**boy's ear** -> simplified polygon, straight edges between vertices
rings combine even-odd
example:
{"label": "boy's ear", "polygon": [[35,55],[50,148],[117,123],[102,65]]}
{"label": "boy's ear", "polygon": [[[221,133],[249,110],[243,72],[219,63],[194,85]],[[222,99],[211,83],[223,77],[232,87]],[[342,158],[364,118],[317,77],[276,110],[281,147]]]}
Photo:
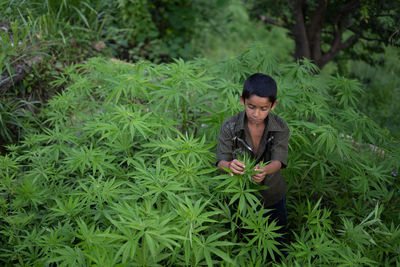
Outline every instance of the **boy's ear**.
{"label": "boy's ear", "polygon": [[275,108],[277,104],[277,100],[276,99],[273,105],[272,104],[271,110],[275,110],[273,109]]}
{"label": "boy's ear", "polygon": [[240,99],[242,106],[245,106],[245,100],[241,94]]}

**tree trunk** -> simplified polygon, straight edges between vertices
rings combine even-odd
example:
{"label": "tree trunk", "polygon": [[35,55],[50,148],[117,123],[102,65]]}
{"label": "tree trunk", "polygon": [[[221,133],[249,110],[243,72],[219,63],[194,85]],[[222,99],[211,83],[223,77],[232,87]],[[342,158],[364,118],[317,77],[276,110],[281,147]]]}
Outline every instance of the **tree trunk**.
{"label": "tree trunk", "polygon": [[295,19],[295,23],[291,28],[295,43],[295,52],[294,57],[296,60],[304,58],[308,58],[321,69],[330,61],[342,50],[353,45],[358,40],[359,35],[355,34],[345,41],[341,40],[345,30],[349,28],[348,18],[349,12],[353,11],[358,1],[353,1],[347,4],[337,18],[337,20],[334,26],[333,39],[330,45],[330,49],[324,53],[321,47],[322,42],[321,41],[323,27],[328,3],[327,0],[317,0],[318,5],[317,6],[311,15],[308,24],[306,24],[305,3],[303,0],[296,0],[292,2],[292,11]]}
{"label": "tree trunk", "polygon": [[300,59],[304,57],[309,58],[310,58],[310,51],[308,38],[306,30],[304,17],[303,10],[303,1],[301,0],[296,0],[294,3],[294,7],[293,11],[294,13],[295,23],[292,28],[292,32],[294,36],[295,44],[295,56],[294,54],[295,59]]}

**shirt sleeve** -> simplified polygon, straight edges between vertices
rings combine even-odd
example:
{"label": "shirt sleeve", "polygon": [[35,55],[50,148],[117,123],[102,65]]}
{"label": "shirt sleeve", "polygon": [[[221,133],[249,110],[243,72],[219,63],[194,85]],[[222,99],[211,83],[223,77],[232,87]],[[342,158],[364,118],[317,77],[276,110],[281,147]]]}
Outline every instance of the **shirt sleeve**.
{"label": "shirt sleeve", "polygon": [[232,134],[226,126],[224,123],[221,127],[219,135],[217,148],[216,159],[216,165],[222,160],[229,161],[233,160],[233,153],[232,149],[233,147],[232,140],[233,138]]}
{"label": "shirt sleeve", "polygon": [[271,151],[271,161],[274,160],[278,160],[282,163],[282,167],[280,168],[286,168],[287,164],[288,148],[288,142],[290,134],[289,129],[286,127],[283,131],[279,131],[275,133],[274,137],[274,141],[272,142]]}

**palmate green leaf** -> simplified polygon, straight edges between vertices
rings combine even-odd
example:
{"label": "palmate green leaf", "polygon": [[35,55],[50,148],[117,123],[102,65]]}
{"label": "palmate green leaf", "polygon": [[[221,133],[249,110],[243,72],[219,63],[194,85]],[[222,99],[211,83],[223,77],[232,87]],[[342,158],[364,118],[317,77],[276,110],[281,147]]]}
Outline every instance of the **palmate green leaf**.
{"label": "palmate green leaf", "polygon": [[296,241],[289,246],[289,255],[288,260],[294,260],[303,265],[311,266],[311,264],[328,265],[333,262],[336,262],[336,258],[335,252],[337,252],[339,247],[338,247],[336,239],[329,235],[325,233],[321,234],[316,234],[303,228],[300,235],[294,234],[295,239]]}
{"label": "palmate green leaf", "polygon": [[127,239],[125,243],[121,246],[118,252],[116,253],[115,258],[116,258],[121,255],[122,255],[122,263],[128,263],[130,259],[131,260],[135,258],[136,250],[137,252],[137,247],[139,243],[139,239],[141,238],[138,238],[134,239]]}
{"label": "palmate green leaf", "polygon": [[201,94],[205,92],[211,86],[207,83],[214,78],[204,75],[206,71],[196,68],[196,65],[191,62],[185,62],[181,59],[174,59],[174,63],[164,66],[159,73],[168,76],[162,80],[162,83],[177,89],[185,89],[193,88]]}
{"label": "palmate green leaf", "polygon": [[118,252],[117,250],[114,257],[114,261],[118,260],[121,255],[122,257],[122,263],[125,264],[135,259],[138,247],[139,247],[141,236],[142,235],[132,228],[125,227],[122,223],[115,220],[112,217],[109,213],[106,213],[105,216],[119,232],[107,233],[98,233],[96,236],[109,239],[109,243],[114,243],[117,248],[119,247]]}
{"label": "palmate green leaf", "polygon": [[176,193],[183,191],[187,191],[190,189],[185,187],[181,184],[173,181],[164,185],[148,185],[147,187],[149,191],[143,195],[143,197],[147,197],[149,196],[153,197],[158,198],[158,195],[162,194],[166,194],[166,196],[167,200],[168,200],[173,197],[177,198],[176,197]]}
{"label": "palmate green leaf", "polygon": [[122,86],[125,98],[129,99],[133,98],[137,98],[143,101],[145,100],[149,100],[150,96],[149,92],[153,90],[157,90],[159,85],[154,84],[154,81],[144,73],[135,71],[133,74],[129,74],[121,75],[121,79],[120,86]]}
{"label": "palmate green leaf", "polygon": [[253,73],[267,73],[271,75],[275,75],[276,73],[277,59],[273,53],[270,53],[270,47],[262,42],[255,42],[250,45],[248,50],[242,54],[242,58],[248,65]]}
{"label": "palmate green leaf", "polygon": [[177,160],[171,156],[167,158],[171,164],[173,168],[169,168],[169,173],[173,176],[175,180],[185,184],[190,184],[193,189],[201,188],[202,191],[208,191],[207,182],[203,180],[208,178],[208,174],[215,172],[216,168],[210,168],[204,169],[204,163],[199,161],[193,162],[193,159],[188,157]]}
{"label": "palmate green leaf", "polygon": [[204,72],[195,73],[191,64],[186,64],[181,60],[175,60],[176,64],[171,64],[162,71],[166,77],[160,81],[160,85],[159,89],[152,92],[153,96],[157,104],[155,108],[157,112],[169,112],[173,116],[178,118],[182,123],[183,130],[186,131],[187,125],[189,123],[194,123],[196,122],[192,119],[196,117],[197,110],[209,102],[209,97],[206,91],[210,86],[207,82],[211,79],[203,75]]}
{"label": "palmate green leaf", "polygon": [[78,230],[76,236],[80,241],[77,245],[82,248],[86,256],[94,263],[96,263],[102,266],[114,266],[119,260],[115,257],[114,259],[112,256],[117,250],[113,248],[118,248],[120,244],[114,244],[116,240],[120,240],[120,236],[111,232],[111,226],[104,230],[96,229],[94,224],[89,227],[82,219],[77,220]]}
{"label": "palmate green leaf", "polygon": [[358,110],[351,108],[349,108],[342,111],[338,111],[346,125],[350,132],[351,130],[351,137],[356,141],[361,143],[368,142],[373,144],[382,143],[383,141],[383,134],[382,129],[380,129],[377,123]]}
{"label": "palmate green leaf", "polygon": [[176,138],[168,137],[164,138],[163,136],[160,140],[155,140],[151,143],[143,145],[144,147],[149,148],[153,148],[154,152],[161,153],[161,158],[168,157],[173,157],[178,160],[178,159],[189,158],[194,161],[198,161],[202,162],[206,164],[210,162],[213,154],[209,151],[211,146],[206,144],[206,138],[204,135],[201,139],[199,138],[195,138],[193,134],[191,135],[186,135],[179,133]]}
{"label": "palmate green leaf", "polygon": [[85,76],[73,73],[70,77],[73,82],[68,87],[69,92],[75,92],[73,93],[79,95],[82,97],[91,97],[98,85],[99,84],[95,81],[91,80],[88,76]]}
{"label": "palmate green leaf", "polygon": [[[180,202],[177,207],[176,211],[179,216],[178,222],[185,236],[189,240],[191,247],[193,244],[193,235],[197,235],[208,228],[210,223],[216,223],[217,221],[211,218],[220,213],[219,211],[207,211],[207,207],[210,205],[210,201],[205,201],[200,199],[193,203],[192,204],[192,200],[187,197],[186,196],[184,202]],[[184,243],[188,246],[189,244]],[[203,226],[207,224],[204,228]]]}
{"label": "palmate green leaf", "polygon": [[[5,184],[5,180],[13,180],[12,176],[14,178],[16,174],[19,167],[19,162],[20,160],[14,156],[10,155],[1,155],[0,158],[0,178],[2,182],[0,186],[1,189]],[[10,188],[10,182],[6,183],[9,185],[6,187]]]}
{"label": "palmate green leaf", "polygon": [[347,247],[343,247],[336,252],[339,254],[339,257],[335,257],[335,262],[337,262],[338,266],[344,267],[363,266],[377,266],[378,262],[375,261],[371,259],[366,256],[362,255],[360,251],[354,251],[350,249],[352,248]]}
{"label": "palmate green leaf", "polygon": [[349,219],[343,218],[343,230],[339,230],[339,232],[343,237],[344,240],[348,246],[352,248],[361,252],[363,252],[370,244],[375,245],[377,244],[375,242],[369,233],[365,230],[362,224],[361,224],[354,226],[353,222]]}
{"label": "palmate green leaf", "polygon": [[[234,82],[229,79],[225,79],[223,78],[215,81],[215,85],[214,88],[215,88],[219,91],[214,93],[216,94],[214,95],[218,96],[222,94],[222,95],[231,94],[235,95],[240,94],[243,88],[240,85],[240,84]],[[214,105],[218,104],[222,104],[220,103],[213,103]]]}
{"label": "palmate green leaf", "polygon": [[107,219],[114,225],[121,230],[122,229],[129,229],[134,232],[136,237],[141,238],[141,248],[144,252],[142,253],[150,254],[154,260],[157,255],[157,251],[162,251],[166,249],[173,251],[177,247],[181,247],[177,241],[181,240],[185,240],[185,237],[180,234],[176,228],[171,226],[171,221],[177,216],[173,213],[160,214],[153,209],[146,210],[144,214],[144,210],[140,211],[138,207],[133,207],[125,203],[121,204],[113,204],[111,208],[114,214],[116,215],[106,214]]}
{"label": "palmate green leaf", "polygon": [[89,136],[92,137],[97,134],[99,134],[99,138],[98,141],[103,141],[101,140],[106,139],[111,143],[113,143],[121,134],[121,130],[118,124],[114,122],[89,121],[91,122],[86,123],[86,124],[83,129],[86,132],[90,133]]}
{"label": "palmate green leaf", "polygon": [[123,264],[119,264],[117,263],[121,260],[119,259],[115,259],[113,256],[114,250],[108,249],[110,248],[97,246],[89,250],[89,251],[85,252],[86,257],[91,260],[91,265],[94,266],[102,266],[107,267],[120,266],[124,266]]}
{"label": "palmate green leaf", "polygon": [[245,62],[239,57],[235,57],[231,56],[226,58],[217,66],[214,67],[218,69],[218,73],[230,80],[231,80],[236,83],[237,83],[247,77],[249,73],[248,66],[246,66]]}
{"label": "palmate green leaf", "polygon": [[146,166],[146,162],[132,162],[135,167],[135,171],[127,174],[137,180],[140,185],[147,191],[142,194],[142,197],[149,199],[160,204],[163,203],[169,202],[172,204],[177,203],[180,199],[180,193],[182,192],[189,191],[189,188],[183,183],[176,178],[169,168],[163,168],[161,164],[161,160],[158,158],[156,161],[155,166]]}
{"label": "palmate green leaf", "polygon": [[96,175],[98,171],[101,175],[105,175],[106,171],[111,171],[115,170],[115,166],[111,162],[114,160],[115,156],[109,154],[107,155],[105,151],[100,148],[93,148],[92,143],[89,147],[85,146],[80,146],[79,149],[72,148],[66,157],[64,161],[65,165],[68,166],[69,170],[73,172],[77,170],[82,174],[84,174],[86,170],[92,170],[92,175]]}
{"label": "palmate green leaf", "polygon": [[308,175],[310,175],[310,179],[322,177],[324,177],[329,176],[327,175],[333,176],[334,174],[332,170],[332,166],[328,165],[327,157],[326,157],[322,155],[318,155],[306,153],[305,154],[309,160],[310,159],[312,163],[305,166],[307,168],[304,168],[305,170],[304,174],[302,175],[305,179]]}
{"label": "palmate green leaf", "polygon": [[356,108],[358,101],[359,98],[363,92],[363,90],[362,90],[359,82],[355,80],[346,79],[345,77],[341,77],[337,75],[336,77],[332,77],[330,83],[338,98],[340,98],[339,105],[341,105],[344,109],[351,108]]}
{"label": "palmate green leaf", "polygon": [[59,266],[82,266],[82,267],[86,266],[86,260],[84,254],[81,249],[78,248],[80,247],[74,247],[65,246],[63,247],[52,250],[53,254],[55,255],[49,258],[49,263],[56,263],[58,267]]}
{"label": "palmate green leaf", "polygon": [[[293,84],[287,80],[285,79],[279,79],[278,77],[277,82],[279,90],[279,105],[275,106],[278,114],[283,114],[280,112],[284,112],[286,111],[295,109],[298,105],[299,100],[301,93],[301,91],[297,90],[292,90]],[[295,115],[296,114],[292,114],[288,113],[291,115]]]}
{"label": "palmate green leaf", "polygon": [[270,222],[267,214],[268,210],[261,209],[255,213],[253,209],[248,209],[248,216],[245,217],[241,216],[240,217],[244,224],[243,228],[250,230],[245,236],[246,240],[247,240],[246,245],[247,247],[251,248],[257,245],[258,250],[262,252],[264,262],[268,255],[274,260],[275,258],[275,253],[282,256],[282,254],[276,246],[280,244],[274,239],[281,236],[281,234],[275,232],[282,227],[276,225],[276,221]]}
{"label": "palmate green leaf", "polygon": [[51,228],[46,228],[44,233],[43,233],[38,240],[38,243],[45,252],[45,254],[50,254],[51,250],[65,246],[72,243],[75,236],[75,233],[70,221],[66,221],[65,223],[57,222],[57,225]]}
{"label": "palmate green leaf", "polygon": [[155,107],[157,112],[161,107],[161,111],[166,112],[167,112],[172,105],[172,112],[178,114],[178,113],[181,109],[181,107],[185,104],[187,105],[188,100],[186,96],[186,92],[182,91],[171,90],[173,89],[169,86],[165,86],[153,92],[154,97],[158,99],[159,97],[159,105]]}
{"label": "palmate green leaf", "polygon": [[303,215],[307,219],[306,224],[309,228],[314,230],[315,233],[328,232],[333,232],[332,224],[333,224],[332,220],[330,219],[331,213],[328,209],[324,208],[322,210],[318,207],[321,205],[322,196],[312,208],[312,206],[311,202],[307,199],[308,209],[307,214]]}
{"label": "palmate green leaf", "polygon": [[47,128],[43,128],[44,134],[40,135],[40,134],[34,138],[39,142],[43,142],[47,145],[43,147],[43,153],[48,153],[53,155],[55,161],[58,161],[60,158],[60,156],[65,156],[68,150],[68,147],[72,145],[77,145],[78,141],[77,135],[74,129],[64,130],[60,130],[59,126],[55,125],[54,129],[49,129]]}
{"label": "palmate green leaf", "polygon": [[54,201],[56,202],[54,206],[49,208],[52,212],[49,216],[50,217],[63,217],[65,221],[66,220],[70,220],[75,218],[79,213],[83,211],[83,206],[84,208],[85,203],[82,198],[78,197],[70,196],[69,197],[64,197],[60,199],[55,197]]}
{"label": "palmate green leaf", "polygon": [[142,137],[147,138],[149,134],[153,132],[153,131],[150,127],[158,126],[160,124],[156,124],[150,120],[152,113],[143,114],[139,111],[133,111],[130,107],[122,106],[116,106],[112,113],[112,120],[118,122],[122,127],[122,131],[128,131],[133,139],[137,136],[138,132]]}
{"label": "palmate green leaf", "polygon": [[111,203],[115,200],[125,199],[125,195],[128,195],[133,192],[125,187],[126,182],[117,180],[114,176],[114,178],[94,177],[90,175],[84,179],[78,180],[79,187],[78,185],[77,190],[71,193],[71,194],[79,196],[82,200],[88,206],[95,205],[101,208],[107,203]]}
{"label": "palmate green leaf", "polygon": [[317,143],[316,150],[319,152],[324,151],[322,152],[328,153],[332,153],[335,149],[338,137],[338,134],[336,129],[329,125],[324,125],[319,127],[313,130],[317,137],[315,141]]}
{"label": "palmate green leaf", "polygon": [[196,263],[201,261],[203,256],[208,266],[214,266],[214,261],[212,258],[212,254],[213,254],[223,259],[226,263],[234,264],[234,261],[230,258],[228,254],[220,248],[233,246],[236,244],[228,241],[217,241],[222,237],[228,234],[230,232],[223,232],[221,233],[214,233],[208,236],[206,239],[202,236],[194,236],[193,238],[196,244],[198,245],[196,250],[194,251],[196,258],[197,256]]}
{"label": "palmate green leaf", "polygon": [[307,84],[310,79],[312,79],[313,74],[318,72],[319,71],[318,67],[309,60],[304,58],[303,60],[299,60],[297,63],[293,63],[285,64],[282,66],[283,72],[283,77],[284,79],[296,84]]}
{"label": "palmate green leaf", "polygon": [[18,210],[19,208],[26,207],[30,207],[37,211],[39,205],[45,203],[50,197],[48,189],[47,189],[42,182],[37,179],[29,177],[25,177],[22,181],[21,179],[19,183],[15,190],[16,197],[11,204],[14,208]]}

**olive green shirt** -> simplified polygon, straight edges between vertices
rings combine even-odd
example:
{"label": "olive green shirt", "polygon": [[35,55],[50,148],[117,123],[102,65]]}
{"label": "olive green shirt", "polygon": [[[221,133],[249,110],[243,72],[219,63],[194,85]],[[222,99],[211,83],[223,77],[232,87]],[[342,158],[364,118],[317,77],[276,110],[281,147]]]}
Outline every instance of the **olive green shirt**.
{"label": "olive green shirt", "polygon": [[[283,119],[276,115],[270,113],[265,120],[265,128],[259,146],[258,153],[254,154],[251,135],[247,125],[247,118],[244,110],[239,113],[224,121],[220,130],[216,158],[216,163],[222,160],[230,161],[236,158],[238,153],[243,155],[246,151],[251,158],[255,158],[257,163],[261,161],[266,162],[274,160],[279,160],[282,164],[282,168],[285,168],[287,164],[288,146],[288,142],[290,133],[287,125]],[[262,191],[264,206],[267,207],[276,203],[282,199],[286,192],[286,183],[281,171],[269,175],[263,180],[263,184],[267,186],[267,189]]]}

